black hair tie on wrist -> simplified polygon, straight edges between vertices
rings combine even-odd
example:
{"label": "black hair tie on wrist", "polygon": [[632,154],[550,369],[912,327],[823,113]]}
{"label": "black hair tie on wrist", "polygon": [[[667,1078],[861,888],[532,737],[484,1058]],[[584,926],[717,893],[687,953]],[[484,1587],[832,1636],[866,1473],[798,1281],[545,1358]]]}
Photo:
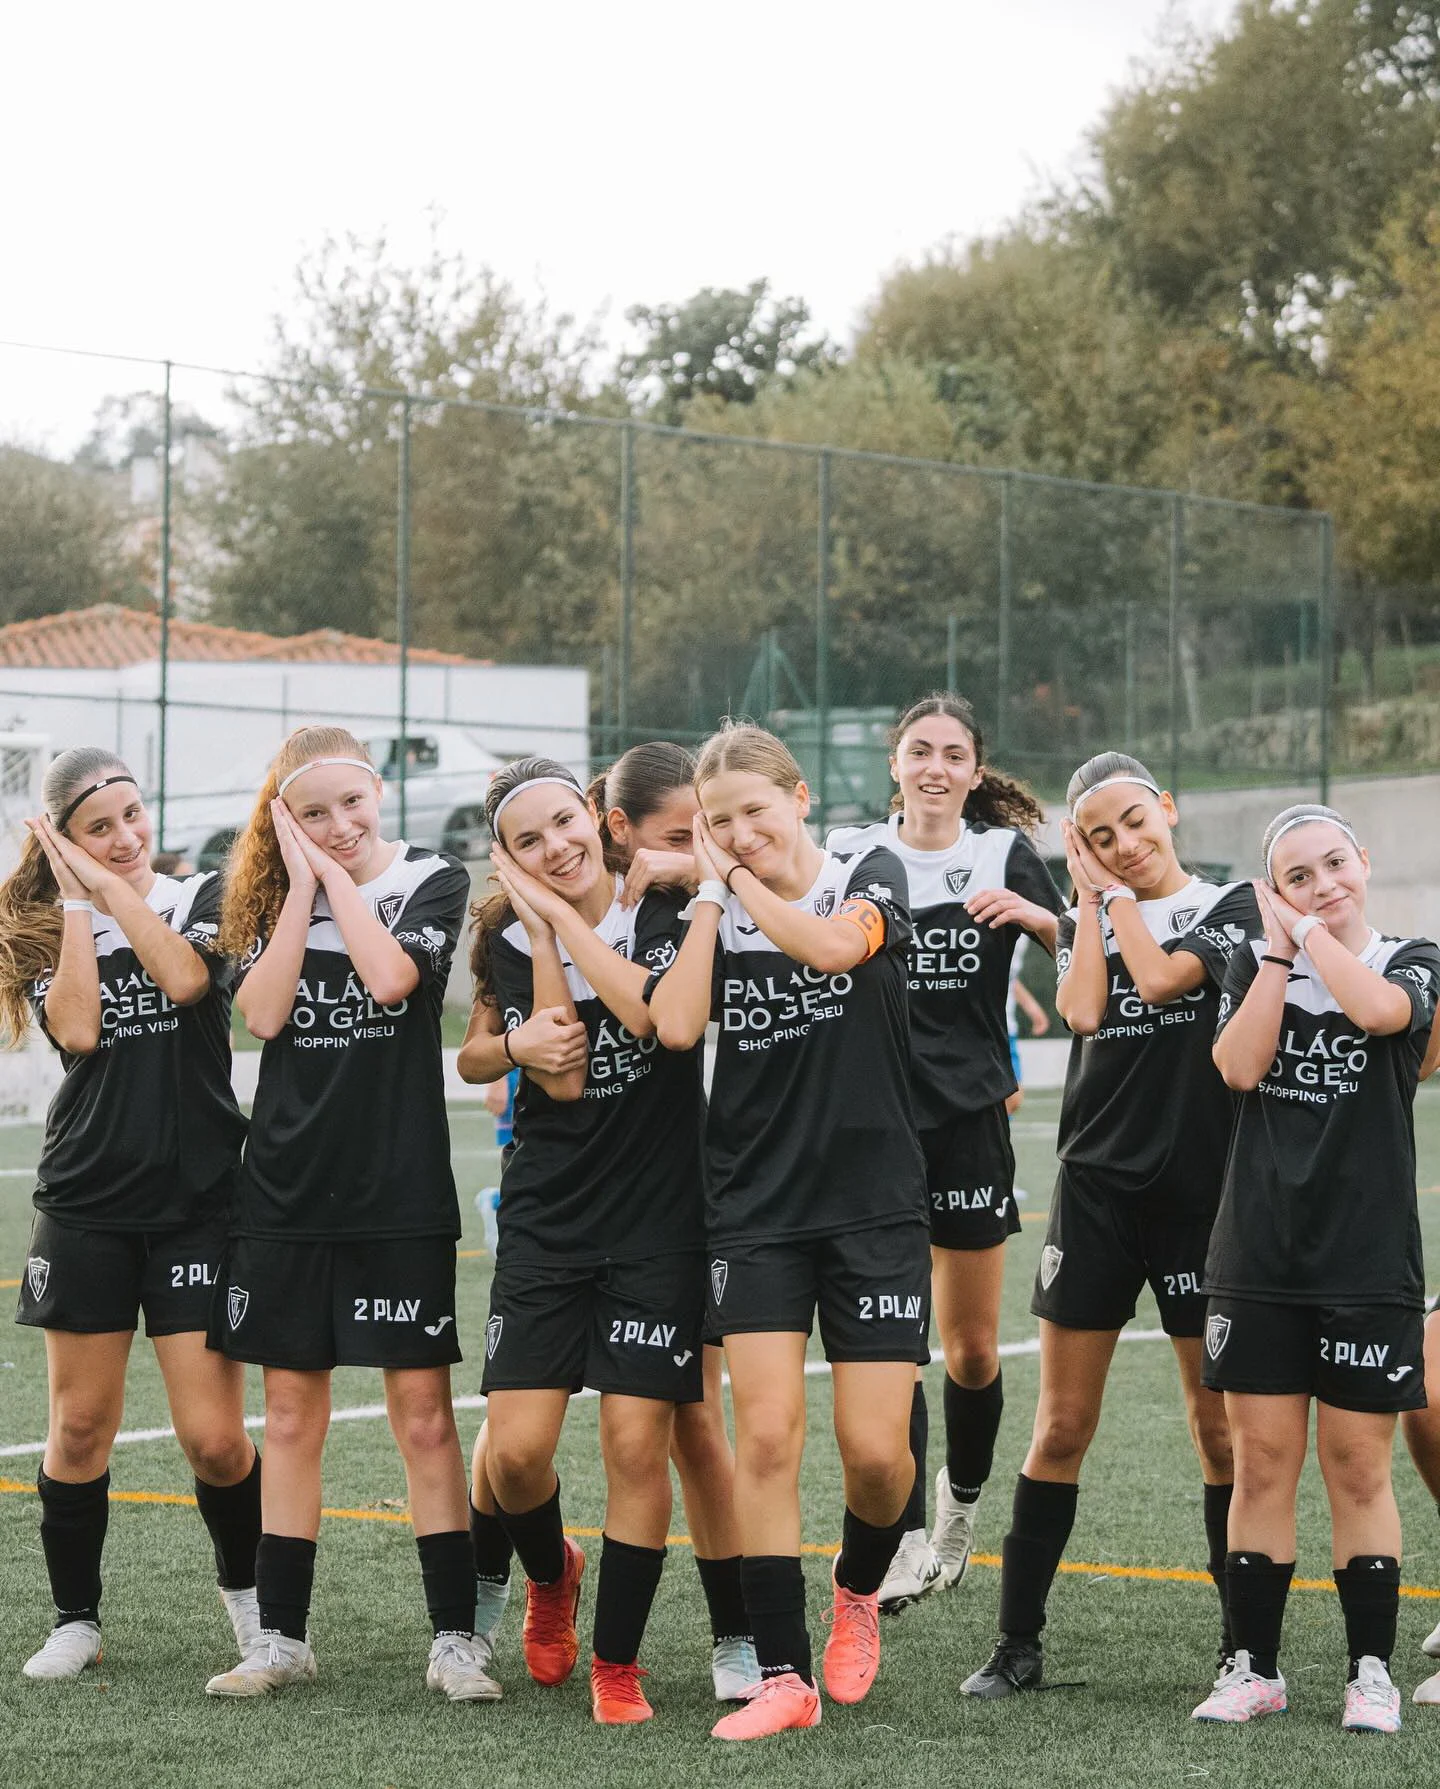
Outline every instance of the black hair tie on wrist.
{"label": "black hair tie on wrist", "polygon": [[1293,967],[1295,959],[1286,959],[1274,954],[1266,953],[1260,959],[1261,963],[1271,963],[1286,967],[1288,969]]}
{"label": "black hair tie on wrist", "polygon": [[519,1064],[514,1057],[510,1045],[510,1032],[508,1028],[502,1032],[502,1045],[506,1056],[513,1068],[519,1068]]}
{"label": "black hair tie on wrist", "polygon": [[742,863],[735,863],[724,879],[725,885],[727,892],[733,893],[732,884],[732,878],[741,868],[748,868],[748,866]]}

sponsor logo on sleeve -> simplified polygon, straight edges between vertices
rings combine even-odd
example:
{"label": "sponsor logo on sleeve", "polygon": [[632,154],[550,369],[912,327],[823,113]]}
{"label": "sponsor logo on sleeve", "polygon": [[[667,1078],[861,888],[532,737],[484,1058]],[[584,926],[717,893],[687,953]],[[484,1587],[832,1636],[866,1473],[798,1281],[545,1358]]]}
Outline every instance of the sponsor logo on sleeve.
{"label": "sponsor logo on sleeve", "polygon": [[1072,958],[1072,950],[1068,948],[1063,948],[1057,951],[1056,960],[1056,971],[1057,981],[1063,978],[1068,971]]}
{"label": "sponsor logo on sleeve", "polygon": [[1233,945],[1239,945],[1245,942],[1247,935],[1244,928],[1232,922],[1225,924],[1223,929],[1226,936]]}
{"label": "sponsor logo on sleeve", "polygon": [[673,964],[678,954],[673,940],[665,939],[653,946],[647,951],[645,961],[654,970],[663,971]]}
{"label": "sponsor logo on sleeve", "polygon": [[1219,1003],[1217,1011],[1217,1025],[1223,1025],[1228,1019],[1234,1007],[1233,997],[1228,994],[1222,994]]}
{"label": "sponsor logo on sleeve", "polygon": [[1205,1349],[1211,1360],[1218,1360],[1226,1345],[1232,1328],[1231,1318],[1217,1314],[1208,1316],[1205,1331]]}
{"label": "sponsor logo on sleeve", "polygon": [[29,1256],[26,1265],[26,1275],[32,1298],[37,1302],[42,1299],[46,1290],[51,1269],[51,1262],[43,1257]]}
{"label": "sponsor logo on sleeve", "polygon": [[1047,1243],[1042,1250],[1039,1271],[1042,1288],[1048,1290],[1055,1281],[1063,1261],[1063,1250]]}
{"label": "sponsor logo on sleeve", "polygon": [[438,964],[445,954],[447,943],[446,934],[437,928],[423,925],[418,931],[409,931],[395,934],[397,942],[413,946],[425,952],[434,964]]}

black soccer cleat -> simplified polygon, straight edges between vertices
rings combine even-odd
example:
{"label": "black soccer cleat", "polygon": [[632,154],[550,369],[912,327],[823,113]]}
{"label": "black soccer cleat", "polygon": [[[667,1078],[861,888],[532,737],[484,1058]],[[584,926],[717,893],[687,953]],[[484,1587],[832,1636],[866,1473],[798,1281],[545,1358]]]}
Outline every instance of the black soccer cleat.
{"label": "black soccer cleat", "polygon": [[1002,1637],[995,1647],[987,1664],[965,1679],[960,1688],[963,1695],[984,1699],[1003,1699],[1022,1692],[1037,1690],[1043,1687],[1043,1653],[1039,1639],[1015,1639]]}

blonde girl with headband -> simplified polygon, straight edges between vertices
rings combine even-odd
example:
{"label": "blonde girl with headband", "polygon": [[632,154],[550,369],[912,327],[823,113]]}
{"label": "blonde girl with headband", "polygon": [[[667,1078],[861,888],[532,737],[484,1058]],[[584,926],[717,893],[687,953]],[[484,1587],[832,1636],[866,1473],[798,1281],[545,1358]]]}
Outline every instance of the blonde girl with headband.
{"label": "blonde girl with headband", "polygon": [[998,1643],[989,1662],[962,1684],[963,1693],[993,1699],[1043,1687],[1042,1632],[1049,1591],[1074,1523],[1081,1465],[1096,1430],[1113,1350],[1148,1281],[1175,1352],[1193,1443],[1200,1461],[1209,1566],[1221,1596],[1221,1663],[1233,1650],[1226,1613],[1224,1561],[1232,1466],[1222,1399],[1202,1384],[1203,1276],[1206,1250],[1219,1194],[1233,1102],[1209,1054],[1227,964],[1260,928],[1250,884],[1217,885],[1185,870],[1175,852],[1176,805],[1141,762],[1123,753],[1103,753],[1081,765],[1070,781],[1062,830],[1076,905],[1059,921],[1056,1007],[1073,1034],[1059,1126],[1059,1172],[1030,1308],[1040,1321],[1040,1388],[1032,1439],[1016,1488],[1010,1532],[1004,1542]]}
{"label": "blonde girl with headband", "polygon": [[49,1109],[33,1199],[35,1215],[21,1281],[17,1322],[45,1330],[50,1427],[38,1476],[41,1540],[57,1615],[51,1635],[23,1669],[30,1680],[72,1679],[101,1660],[101,1560],[108,1519],[109,1459],[123,1411],[126,1368],[141,1311],[159,1362],[177,1437],[195,1475],[195,1497],[213,1542],[221,1589],[242,1655],[256,1639],[255,1556],[260,1527],[260,1466],[243,1424],[244,1371],[204,1346],[209,1304],[223,1254],[227,1213],[245,1127],[230,1085],[230,965],[216,950],[220,887],[213,873],[179,880],[153,872],[151,824],[134,777],[116,755],[102,748],[74,748],[55,758],[42,779],[43,812],[31,820],[19,865],[0,888],[0,1034],[11,1048],[22,1043],[32,1014],[61,1056],[65,1075]]}
{"label": "blonde girl with headband", "polygon": [[238,1668],[209,1681],[212,1696],[250,1698],[316,1677],[316,1663],[307,1632],[320,1519],[322,1462],[336,1365],[381,1368],[390,1423],[402,1456],[424,1590],[434,1634],[425,1673],[426,1686],[460,1702],[499,1696],[475,1631],[475,1590],[463,1465],[451,1402],[450,1368],[460,1357],[455,1318],[455,1240],[460,1230],[444,1098],[439,1022],[450,961],[464,920],[469,876],[455,860],[381,836],[380,780],[360,742],[342,728],[315,726],[292,733],[270,767],[249,823],[236,842],[222,920],[221,945],[241,960],[237,1005],[264,1048],[225,1268],[211,1315],[212,1346],[264,1369],[267,1451],[262,1483],[264,1526],[257,1557],[260,1640]]}
{"label": "blonde girl with headband", "polygon": [[1029,790],[986,763],[983,733],[970,703],[951,693],[935,693],[910,706],[891,735],[890,773],[899,786],[888,821],[832,833],[832,850],[881,842],[899,857],[906,870],[914,928],[908,955],[915,1115],[927,1172],[934,1317],[946,1363],[943,1393],[945,1460],[935,1479],[936,1516],[933,1538],[925,1533],[927,1410],[923,1381],[917,1373],[910,1425],[917,1480],[907,1511],[905,1537],[878,1596],[882,1612],[896,1612],[938,1587],[955,1588],[968,1574],[976,1506],[989,1476],[1004,1403],[998,1337],[1006,1240],[1020,1230],[1007,1105],[1017,1089],[1007,1022],[1007,999],[1017,950],[1032,936],[1052,955],[1062,900],[1030,839],[1044,814]]}
{"label": "blonde girl with headband", "polygon": [[911,930],[904,868],[886,845],[823,851],[805,831],[810,795],[793,756],[776,737],[738,724],[719,731],[701,751],[694,782],[701,809],[692,837],[699,888],[680,953],[646,989],[661,1043],[680,1050],[697,1044],[713,1011],[721,1030],[708,1110],[706,1191],[710,1332],[724,1337],[736,1418],[735,1507],[743,1550],[742,1578],[762,1679],[743,1707],[716,1724],[715,1737],[739,1742],[820,1724],[821,1703],[812,1668],[801,1563],[799,1478],[805,1431],[805,1350],[816,1313],[833,1374],[835,1427],[845,1479],[843,1542],[832,1572],[832,1628],[823,1664],[830,1697],[851,1704],[868,1694],[879,1667],[878,1591],[900,1542],[915,1470],[907,1440],[915,1365],[928,1360],[929,1255],[924,1172],[910,1103],[906,949]]}
{"label": "blonde girl with headband", "polygon": [[597,823],[572,772],[551,760],[529,759],[505,767],[488,786],[486,809],[500,894],[477,909],[472,953],[477,999],[458,1067],[466,1080],[491,1081],[505,1064],[519,1066],[514,1153],[505,1168],[482,1385],[488,1414],[473,1460],[472,1528],[487,1622],[497,1620],[512,1546],[528,1579],[521,1649],[533,1680],[552,1687],[565,1682],[579,1658],[577,1616],[586,1556],[564,1533],[555,1457],[570,1397],[586,1385],[600,1394],[600,1440],[608,1487],[590,1672],[592,1716],[600,1724],[633,1724],[653,1718],[638,1656],[663,1567],[672,1505],[669,1458],[676,1408],[700,1402],[704,1259],[700,1142],[702,1103],[700,1051],[661,1049],[644,995],[652,976],[676,958],[686,895],[658,886],[627,907],[622,875],[607,858]]}
{"label": "blonde girl with headband", "polygon": [[1389,1677],[1400,1595],[1401,1532],[1390,1476],[1396,1414],[1424,1407],[1423,1280],[1412,1107],[1436,1019],[1440,953],[1430,940],[1382,935],[1367,918],[1368,857],[1351,825],[1328,806],[1302,805],[1279,813],[1262,841],[1266,876],[1255,884],[1265,935],[1234,954],[1226,977],[1214,1044],[1215,1065],[1239,1098],[1222,1197],[1207,1260],[1206,1385],[1224,1394],[1237,1462],[1226,1568],[1235,1656],[1194,1716],[1234,1724],[1286,1709],[1287,1691],[1278,1663],[1283,1616],[1296,1554],[1296,1494],[1316,1405],[1316,1448],[1330,1508],[1334,1573],[1345,1622],[1349,1658],[1341,1726],[1348,1731],[1394,1733],[1400,1726],[1400,1693]]}

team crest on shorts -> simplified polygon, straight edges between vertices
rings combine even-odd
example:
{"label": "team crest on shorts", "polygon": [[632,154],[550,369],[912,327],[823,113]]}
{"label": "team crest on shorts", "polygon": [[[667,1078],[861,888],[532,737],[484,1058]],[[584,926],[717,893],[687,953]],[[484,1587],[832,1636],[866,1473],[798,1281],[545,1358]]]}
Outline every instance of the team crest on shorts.
{"label": "team crest on shorts", "polygon": [[1207,1317],[1205,1336],[1206,1353],[1213,1360],[1218,1360],[1227,1342],[1232,1325],[1230,1318],[1219,1314]]}
{"label": "team crest on shorts", "polygon": [[488,1319],[485,1332],[487,1359],[492,1359],[500,1341],[503,1329],[503,1316],[497,1315]]}
{"label": "team crest on shorts", "polygon": [[229,1324],[232,1331],[238,1329],[247,1311],[250,1294],[247,1289],[232,1285],[227,1288],[227,1312]]}
{"label": "team crest on shorts", "polygon": [[724,1292],[728,1279],[728,1262],[717,1259],[712,1261],[710,1269],[711,1285],[714,1300],[717,1305],[722,1301]]}
{"label": "team crest on shorts", "polygon": [[51,1268],[50,1260],[37,1256],[27,1257],[26,1272],[28,1284],[33,1298],[37,1301],[43,1298],[47,1286]]}
{"label": "team crest on shorts", "polygon": [[958,896],[962,894],[970,881],[973,871],[968,868],[955,868],[946,872],[945,877],[946,887],[952,895]]}
{"label": "team crest on shorts", "polygon": [[400,893],[379,898],[376,903],[376,913],[380,923],[388,929],[394,924],[405,904],[405,896]]}
{"label": "team crest on shorts", "polygon": [[1039,1269],[1042,1288],[1048,1290],[1055,1280],[1063,1260],[1063,1250],[1047,1243],[1042,1250]]}

